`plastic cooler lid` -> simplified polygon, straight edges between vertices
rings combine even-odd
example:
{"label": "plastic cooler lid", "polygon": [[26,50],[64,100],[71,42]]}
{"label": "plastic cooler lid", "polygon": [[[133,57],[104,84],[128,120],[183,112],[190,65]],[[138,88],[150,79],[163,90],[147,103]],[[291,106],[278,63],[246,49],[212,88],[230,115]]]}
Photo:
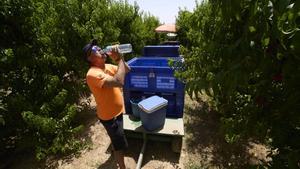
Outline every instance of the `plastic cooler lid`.
{"label": "plastic cooler lid", "polygon": [[168,100],[165,99],[161,97],[154,95],[156,96],[152,96],[138,103],[138,105],[144,112],[149,113],[155,112],[157,110],[167,105],[168,104]]}

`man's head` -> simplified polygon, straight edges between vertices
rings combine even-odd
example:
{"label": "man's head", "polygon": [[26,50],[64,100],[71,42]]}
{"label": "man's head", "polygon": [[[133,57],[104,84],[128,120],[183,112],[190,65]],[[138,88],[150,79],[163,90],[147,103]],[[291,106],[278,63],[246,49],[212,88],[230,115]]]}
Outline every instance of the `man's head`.
{"label": "man's head", "polygon": [[107,56],[103,51],[97,44],[97,40],[95,39],[94,39],[83,48],[83,56],[86,61],[91,64],[93,64],[101,62],[105,63]]}

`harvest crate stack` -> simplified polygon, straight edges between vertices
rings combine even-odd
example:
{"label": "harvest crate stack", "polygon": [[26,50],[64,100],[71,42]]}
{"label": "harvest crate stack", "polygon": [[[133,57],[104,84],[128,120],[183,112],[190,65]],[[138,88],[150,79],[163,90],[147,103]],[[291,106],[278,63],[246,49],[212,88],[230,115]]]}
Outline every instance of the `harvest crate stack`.
{"label": "harvest crate stack", "polygon": [[166,117],[177,118],[182,118],[183,114],[184,100],[184,85],[181,81],[174,77],[174,69],[176,68],[169,65],[169,61],[172,60],[177,63],[181,63],[183,59],[179,54],[179,45],[159,45],[157,46],[145,46],[144,49],[143,56],[134,58],[127,62],[130,67],[131,67],[131,71],[126,76],[124,88],[124,98],[126,110],[127,115],[132,113],[131,101],[140,101],[146,98],[156,95],[162,97],[168,101]]}

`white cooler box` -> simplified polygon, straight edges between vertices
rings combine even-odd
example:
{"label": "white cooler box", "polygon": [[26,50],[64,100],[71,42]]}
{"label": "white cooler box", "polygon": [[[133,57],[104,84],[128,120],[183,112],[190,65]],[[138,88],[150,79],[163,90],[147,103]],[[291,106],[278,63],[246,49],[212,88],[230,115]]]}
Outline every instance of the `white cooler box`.
{"label": "white cooler box", "polygon": [[139,102],[138,105],[140,109],[140,117],[143,126],[146,130],[151,131],[159,129],[163,127],[165,122],[168,100],[158,96],[152,96]]}

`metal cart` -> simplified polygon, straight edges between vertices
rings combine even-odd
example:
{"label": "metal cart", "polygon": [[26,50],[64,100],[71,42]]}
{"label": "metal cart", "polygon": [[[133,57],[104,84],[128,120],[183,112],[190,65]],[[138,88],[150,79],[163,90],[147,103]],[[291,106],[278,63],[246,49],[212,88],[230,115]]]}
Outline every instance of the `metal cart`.
{"label": "metal cart", "polygon": [[184,135],[184,127],[183,118],[166,118],[165,121],[163,128],[153,131],[148,131],[143,128],[141,121],[134,117],[134,116],[130,114],[126,114],[123,116],[124,120],[124,129],[127,136],[130,137],[138,138],[143,139],[143,144],[139,157],[137,164],[136,169],[140,169],[142,164],[143,156],[146,148],[147,140],[149,139],[157,141],[166,141],[171,143],[171,148],[173,152],[180,153],[182,145],[182,139]]}

